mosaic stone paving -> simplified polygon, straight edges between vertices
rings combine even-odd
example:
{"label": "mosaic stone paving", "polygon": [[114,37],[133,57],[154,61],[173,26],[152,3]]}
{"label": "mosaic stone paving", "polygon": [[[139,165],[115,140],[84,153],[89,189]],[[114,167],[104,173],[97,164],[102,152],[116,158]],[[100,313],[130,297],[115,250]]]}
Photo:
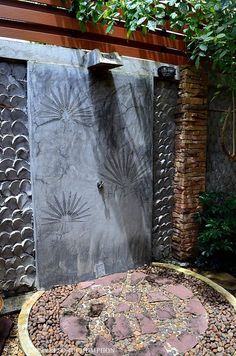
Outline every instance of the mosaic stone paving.
{"label": "mosaic stone paving", "polygon": [[77,341],[77,345],[87,354],[94,355],[104,354],[109,355],[135,355],[139,356],[164,355],[174,355],[186,352],[195,346],[200,340],[208,325],[207,313],[200,301],[195,297],[190,289],[180,284],[172,284],[171,279],[161,278],[153,274],[148,275],[140,271],[114,274],[92,281],[80,283],[61,304],[60,311],[60,327],[63,332],[72,341]]}

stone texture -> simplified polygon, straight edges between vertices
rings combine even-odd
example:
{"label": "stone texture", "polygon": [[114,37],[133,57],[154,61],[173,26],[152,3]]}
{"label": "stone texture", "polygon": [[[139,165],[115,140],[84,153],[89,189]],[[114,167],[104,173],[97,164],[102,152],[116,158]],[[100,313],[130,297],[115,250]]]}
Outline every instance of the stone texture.
{"label": "stone texture", "polygon": [[124,313],[130,310],[131,306],[128,304],[124,303],[120,303],[117,307],[115,311],[117,313]]}
{"label": "stone texture", "polygon": [[[34,285],[35,274],[34,261],[34,247],[32,223],[32,204],[29,155],[28,128],[27,108],[26,75],[26,63],[19,63],[0,61],[0,160],[0,229],[1,233],[0,242],[0,257],[6,262],[1,272],[0,288],[4,293],[9,294],[18,293],[32,289]],[[28,256],[32,259],[26,263],[26,256]],[[25,235],[25,229],[28,229],[28,236]]]}
{"label": "stone texture", "polygon": [[102,303],[98,303],[96,304],[91,304],[90,308],[89,313],[88,315],[92,317],[97,317],[101,314],[103,310],[105,305]]}
{"label": "stone texture", "polygon": [[118,288],[114,290],[113,289],[112,294],[113,296],[118,297],[120,296],[122,292],[122,288]]}
{"label": "stone texture", "polygon": [[189,322],[189,327],[196,332],[200,334],[204,334],[208,326],[208,319],[206,315],[200,315],[202,316],[193,317]]}
{"label": "stone texture", "polygon": [[172,348],[176,349],[179,353],[183,353],[186,352],[192,348],[196,345],[198,341],[196,336],[190,334],[184,333],[177,337],[173,336],[169,338],[166,342],[166,343],[169,347],[170,344]]}
{"label": "stone texture", "polygon": [[150,343],[149,346],[140,350],[130,352],[129,355],[130,356],[167,356],[168,354],[168,353],[161,342],[156,342],[158,343]]}
{"label": "stone texture", "polygon": [[161,320],[167,320],[172,319],[176,317],[176,313],[173,307],[173,305],[164,305],[164,306],[156,308],[156,314],[158,319]]}
{"label": "stone texture", "polygon": [[115,273],[117,274],[113,274],[102,277],[95,280],[96,281],[96,285],[106,286],[112,284],[121,282],[125,280],[127,275],[127,273]]}
{"label": "stone texture", "polygon": [[107,319],[105,323],[107,327],[110,331],[115,340],[120,340],[128,338],[132,336],[133,336],[132,330],[130,326],[129,322],[125,316],[119,316],[117,317],[111,317]]}
{"label": "stone texture", "polygon": [[180,298],[184,300],[189,298],[193,297],[193,295],[192,291],[185,287],[186,286],[175,284],[177,285],[170,285],[166,287],[166,290],[171,293]]}
{"label": "stone texture", "polygon": [[79,302],[84,296],[86,292],[83,290],[77,290],[73,291],[62,303],[61,306],[64,307],[71,307],[75,302]]}
{"label": "stone texture", "polygon": [[95,281],[84,281],[86,282],[81,282],[78,284],[78,288],[81,289],[86,289],[95,283],[93,282]]}
{"label": "stone texture", "polygon": [[130,302],[138,302],[140,299],[140,295],[138,293],[134,292],[128,292],[130,293],[126,293],[126,300]]}
{"label": "stone texture", "polygon": [[160,260],[169,256],[171,251],[171,241],[173,232],[172,219],[172,213],[174,201],[173,181],[174,177],[175,125],[174,114],[177,101],[177,93],[178,91],[176,83],[157,80],[155,83],[154,112],[154,129],[153,133],[154,141],[153,145],[154,155],[154,183],[153,222],[152,251],[154,260]]}
{"label": "stone texture", "polygon": [[91,353],[93,355],[101,355],[101,356],[105,354],[107,356],[122,356],[122,354],[115,346],[112,342],[101,336],[97,336],[97,337],[93,346],[93,349]]}
{"label": "stone texture", "polygon": [[196,298],[194,298],[189,301],[186,307],[186,311],[188,311],[190,313],[197,315],[206,315],[206,311],[201,302]]}
{"label": "stone texture", "polygon": [[157,291],[151,291],[153,292],[149,292],[147,295],[148,300],[150,303],[162,301],[168,301],[169,299],[169,297],[165,295],[161,292]]}
{"label": "stone texture", "polygon": [[164,285],[171,284],[173,281],[171,279],[163,278],[156,278],[155,280],[155,284],[156,283],[159,285]]}
{"label": "stone texture", "polygon": [[133,274],[132,272],[131,279],[130,283],[132,286],[137,284],[142,281],[143,281],[146,276],[146,274],[142,272],[134,272]]}
{"label": "stone texture", "polygon": [[207,102],[208,80],[206,73],[197,70],[192,66],[184,66],[181,68],[178,104],[176,111],[175,165],[174,190],[175,203],[173,213],[173,226],[172,249],[174,257],[183,260],[187,260],[193,257],[196,251],[196,245],[199,227],[194,215],[199,207],[199,193],[205,191],[206,161],[207,133]]}
{"label": "stone texture", "polygon": [[158,329],[154,322],[151,318],[146,316],[142,314],[138,314],[136,317],[139,323],[141,331],[144,334],[153,334],[158,332]]}
{"label": "stone texture", "polygon": [[106,295],[106,291],[102,290],[104,289],[98,288],[94,288],[96,289],[92,289],[89,293],[88,298],[91,299],[97,299],[105,295]]}
{"label": "stone texture", "polygon": [[28,69],[30,90],[28,100],[32,132],[32,166],[32,172],[34,203],[37,208],[34,213],[37,244],[37,262],[38,286],[47,288],[59,284],[77,282],[81,279],[89,279],[94,277],[94,271],[103,266],[105,274],[120,272],[149,263],[151,258],[152,178],[152,126],[153,116],[152,111],[153,85],[151,76],[123,75],[116,71],[98,77],[79,67],[65,66],[31,62]]}
{"label": "stone texture", "polygon": [[60,319],[60,325],[63,332],[67,334],[69,339],[72,340],[86,340],[89,331],[88,328],[88,322],[84,319],[78,317],[72,316],[62,316]]}

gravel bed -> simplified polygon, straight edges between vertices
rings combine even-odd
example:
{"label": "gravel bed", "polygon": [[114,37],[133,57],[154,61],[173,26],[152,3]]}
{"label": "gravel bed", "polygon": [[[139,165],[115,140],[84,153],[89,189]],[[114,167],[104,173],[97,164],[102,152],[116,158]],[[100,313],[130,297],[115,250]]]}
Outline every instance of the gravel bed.
{"label": "gravel bed", "polygon": [[[169,278],[177,284],[181,284],[191,289],[193,293],[202,303],[208,314],[208,328],[197,345],[190,351],[183,355],[190,356],[194,355],[199,356],[204,355],[233,356],[236,351],[236,315],[232,306],[220,295],[214,290],[203,282],[192,277],[176,271],[157,267],[151,267],[138,270],[147,273],[154,273],[161,278]],[[70,341],[66,334],[61,330],[59,320],[62,313],[62,309],[60,305],[71,292],[77,288],[77,285],[69,285],[67,286],[60,286],[52,289],[44,293],[42,297],[38,300],[31,310],[28,327],[29,333],[32,341],[37,349],[44,355],[69,355],[73,356],[85,354],[84,349],[79,341]]]}
{"label": "gravel bed", "polygon": [[161,269],[157,267],[151,269],[154,269],[158,275],[167,278],[172,278],[176,283],[180,283],[187,287],[189,287],[202,303],[208,313],[209,323],[205,334],[200,342],[190,351],[184,354],[187,356],[194,356],[192,355],[201,356],[205,355],[208,356],[214,355],[221,356],[233,356],[236,351],[236,314],[234,309],[228,302],[228,301],[212,288],[203,282],[195,278],[173,270],[165,269]]}

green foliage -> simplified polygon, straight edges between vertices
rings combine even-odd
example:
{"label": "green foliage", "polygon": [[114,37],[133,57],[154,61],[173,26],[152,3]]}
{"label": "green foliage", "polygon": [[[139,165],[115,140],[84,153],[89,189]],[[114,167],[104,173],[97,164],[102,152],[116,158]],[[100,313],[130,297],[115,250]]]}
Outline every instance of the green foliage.
{"label": "green foliage", "polygon": [[229,194],[225,193],[202,193],[200,196],[200,200],[202,207],[202,212],[198,212],[198,219],[201,225],[201,229],[198,240],[199,254],[197,261],[198,266],[207,267],[215,270],[219,269],[232,272],[236,272],[236,197],[236,193]]}
{"label": "green foliage", "polygon": [[227,84],[231,90],[236,88],[236,7],[235,0],[168,0],[164,1],[156,0],[93,0],[88,1],[84,0],[74,0],[72,11],[81,24],[81,27],[84,31],[86,22],[91,21],[95,24],[99,22],[107,26],[107,32],[111,32],[115,24],[122,21],[127,31],[127,36],[130,37],[135,31],[139,29],[145,34],[149,31],[154,31],[157,29],[165,29],[166,21],[169,20],[171,31],[181,30],[185,33],[189,57],[194,60],[197,66],[207,58],[212,62],[213,66],[219,72],[218,79],[219,87]]}

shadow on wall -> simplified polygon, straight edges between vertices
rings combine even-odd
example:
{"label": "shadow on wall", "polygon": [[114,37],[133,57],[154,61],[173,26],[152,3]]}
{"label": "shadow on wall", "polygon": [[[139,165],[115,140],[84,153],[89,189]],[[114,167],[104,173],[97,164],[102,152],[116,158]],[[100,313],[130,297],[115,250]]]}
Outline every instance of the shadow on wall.
{"label": "shadow on wall", "polygon": [[[231,103],[230,97],[223,93],[212,100],[216,91],[216,88],[212,87],[209,93],[209,100],[210,104],[209,109],[208,134],[207,159],[206,188],[207,192],[236,192],[236,161],[231,160],[224,152],[220,140],[221,128],[222,128],[225,115]],[[225,134],[226,140],[226,146],[231,150],[232,134],[232,125],[230,122]]]}
{"label": "shadow on wall", "polygon": [[[99,133],[96,137],[96,144],[94,148],[94,154],[96,158],[98,175],[103,184],[100,194],[103,201],[105,216],[109,220],[111,211],[122,231],[123,237],[121,243],[114,242],[104,259],[107,268],[112,273],[111,264],[116,268],[123,269],[125,265],[130,268],[141,264],[150,260],[150,241],[141,234],[147,233],[150,228],[150,223],[152,194],[151,187],[152,182],[150,160],[152,153],[151,141],[152,125],[152,93],[150,93],[150,84],[145,80],[136,80],[135,88],[129,80],[124,80],[121,75],[117,76],[109,72],[90,73],[90,93],[93,105],[97,109],[94,113],[98,126]],[[97,258],[103,254],[99,247]],[[99,245],[103,245],[100,240]]]}

